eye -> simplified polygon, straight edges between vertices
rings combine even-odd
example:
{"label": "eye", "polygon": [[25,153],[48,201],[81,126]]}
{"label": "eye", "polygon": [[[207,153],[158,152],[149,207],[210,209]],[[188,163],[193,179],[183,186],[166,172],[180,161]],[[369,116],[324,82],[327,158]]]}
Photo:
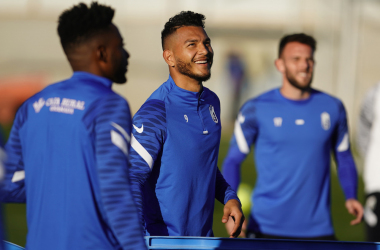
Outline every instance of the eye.
{"label": "eye", "polygon": [[191,43],[187,45],[190,47],[191,46],[195,46],[195,43]]}

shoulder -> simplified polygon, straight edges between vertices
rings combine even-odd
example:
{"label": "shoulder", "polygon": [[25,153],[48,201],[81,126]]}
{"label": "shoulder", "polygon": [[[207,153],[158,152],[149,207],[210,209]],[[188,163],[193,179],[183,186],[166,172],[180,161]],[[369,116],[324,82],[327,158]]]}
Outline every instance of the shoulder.
{"label": "shoulder", "polygon": [[251,111],[255,109],[262,104],[272,103],[276,101],[278,98],[278,88],[277,88],[270,90],[261,94],[260,95],[250,99],[243,104],[241,109],[244,110],[249,110]]}
{"label": "shoulder", "polygon": [[168,96],[171,91],[173,87],[169,78],[169,80],[160,85],[160,87],[155,90],[147,100],[147,101],[152,100],[156,100],[165,101],[167,96]]}
{"label": "shoulder", "polygon": [[343,109],[344,111],[344,106],[342,101],[338,98],[319,90],[314,89],[313,88],[311,93],[316,101],[315,100],[316,105],[320,105],[321,104],[326,105],[330,105],[339,109],[339,110]]}

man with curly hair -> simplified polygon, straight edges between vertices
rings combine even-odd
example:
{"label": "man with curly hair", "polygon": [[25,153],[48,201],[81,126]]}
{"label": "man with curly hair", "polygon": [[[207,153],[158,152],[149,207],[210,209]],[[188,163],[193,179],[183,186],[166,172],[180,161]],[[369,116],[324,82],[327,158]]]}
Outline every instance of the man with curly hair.
{"label": "man with curly hair", "polygon": [[136,209],[131,192],[128,174],[128,159],[131,128],[131,117],[128,103],[111,89],[112,83],[125,83],[129,55],[123,47],[123,40],[117,28],[112,22],[114,10],[110,7],[94,3],[89,6],[81,3],[62,13],[58,22],[58,31],[63,49],[74,72],[71,78],[49,86],[26,101],[18,110],[6,149],[8,153],[7,171],[2,200],[10,202],[27,202],[27,212],[28,233],[26,249],[37,250],[97,249],[146,249]]}
{"label": "man with curly hair", "polygon": [[215,198],[225,205],[222,221],[227,222],[229,216],[234,217],[235,225],[229,237],[235,237],[239,235],[244,218],[241,209],[241,205],[235,193],[225,181],[218,169],[217,162],[221,132],[219,100],[215,93],[203,86],[203,82],[210,78],[210,71],[213,60],[213,52],[210,39],[204,29],[204,16],[187,10],[169,19],[162,33],[163,57],[169,68],[169,79],[158,88],[147,100],[133,118],[133,131],[131,143],[131,180],[133,187],[133,192],[141,217],[142,224],[145,228],[146,235],[183,236],[213,236],[212,228],[213,220],[214,202]]}

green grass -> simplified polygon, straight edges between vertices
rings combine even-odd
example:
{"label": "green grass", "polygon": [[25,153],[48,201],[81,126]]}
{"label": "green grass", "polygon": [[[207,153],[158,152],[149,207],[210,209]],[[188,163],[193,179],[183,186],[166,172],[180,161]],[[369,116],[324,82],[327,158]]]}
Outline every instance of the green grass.
{"label": "green grass", "polygon": [[[355,226],[350,226],[349,223],[353,217],[346,211],[344,204],[345,199],[334,170],[332,172],[331,186],[332,214],[333,222],[337,238],[340,240],[349,241],[364,241],[364,227],[363,222]],[[25,205],[21,204],[5,204],[4,209],[7,233],[7,240],[22,246],[25,246],[26,234],[27,232],[25,212],[26,213]],[[252,151],[243,164],[242,169],[242,182],[246,183],[253,188],[256,177],[256,173],[254,169],[253,155]],[[223,213],[223,205],[216,201],[215,203],[214,222],[213,229],[216,237],[228,237],[224,225],[221,221]],[[229,136],[223,136],[220,147],[219,162],[220,167],[228,149]],[[359,181],[359,200],[363,203],[363,183],[361,179]]]}

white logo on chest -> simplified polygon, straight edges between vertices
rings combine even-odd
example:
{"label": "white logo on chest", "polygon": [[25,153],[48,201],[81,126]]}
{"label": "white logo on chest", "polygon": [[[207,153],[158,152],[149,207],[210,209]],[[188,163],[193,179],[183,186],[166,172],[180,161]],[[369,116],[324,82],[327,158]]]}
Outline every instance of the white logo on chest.
{"label": "white logo on chest", "polygon": [[188,121],[189,120],[187,115],[185,113],[184,117],[186,121],[187,123]]}
{"label": "white logo on chest", "polygon": [[321,123],[322,127],[324,130],[328,130],[331,126],[330,116],[327,112],[323,112],[322,114],[321,112]]}
{"label": "white logo on chest", "polygon": [[305,123],[306,122],[302,119],[296,119],[295,122],[296,125],[304,125]]}
{"label": "white logo on chest", "polygon": [[274,119],[273,117],[274,126],[277,127],[281,127],[282,125],[282,118],[280,117],[275,117]]}
{"label": "white logo on chest", "polygon": [[218,119],[214,110],[214,108],[211,104],[209,107],[210,114],[212,118],[215,123],[218,123]]}

